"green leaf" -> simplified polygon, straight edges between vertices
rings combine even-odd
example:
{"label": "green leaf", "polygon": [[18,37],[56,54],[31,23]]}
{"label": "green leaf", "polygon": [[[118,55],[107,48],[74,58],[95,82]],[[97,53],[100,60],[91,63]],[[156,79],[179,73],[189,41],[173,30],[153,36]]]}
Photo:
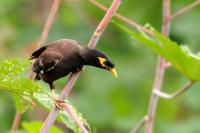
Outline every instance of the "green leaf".
{"label": "green leaf", "polygon": [[[0,88],[1,90],[10,92],[13,96],[16,105],[16,109],[21,112],[23,113],[24,112],[35,104],[33,100],[35,100],[42,106],[50,111],[54,106],[50,97],[50,94],[45,92],[48,92],[48,90],[38,83],[28,79],[25,76],[24,78],[22,73],[25,73],[30,67],[30,62],[26,60],[14,59],[9,59],[11,60],[6,60],[0,61]],[[60,111],[57,119],[64,123],[75,132],[80,132],[74,121],[73,121],[65,111]],[[89,126],[86,121],[82,116],[81,112],[80,114],[73,106],[73,110],[77,115],[83,124],[89,127]],[[33,125],[37,126],[38,124],[33,123]]]}
{"label": "green leaf", "polygon": [[[43,124],[43,122],[37,121],[32,121],[31,123],[27,122],[23,122],[22,124],[23,128],[28,132],[26,133],[38,133],[40,130]],[[52,125],[49,131],[49,133],[64,133],[62,130],[57,127],[53,125],[53,127]]]}
{"label": "green leaf", "polygon": [[[35,93],[34,92],[34,96],[38,103],[42,106],[49,111],[51,111],[54,107],[54,105],[51,98],[50,97],[50,93]],[[59,110],[58,118],[57,120],[64,123],[64,124],[75,132],[79,133],[80,131],[76,124],[65,111],[61,110],[60,112]],[[79,112],[72,106],[73,107],[73,111],[76,113],[83,125],[84,125],[90,129],[90,127],[86,120],[86,119],[83,118],[81,113]],[[65,101],[68,103],[69,105],[69,101]],[[45,91],[47,92],[47,90]]]}
{"label": "green leaf", "polygon": [[26,71],[30,68],[31,62],[28,60],[14,59],[11,59],[7,60],[0,60],[0,74],[4,74],[10,76],[17,76],[22,73]]}
{"label": "green leaf", "polygon": [[33,95],[34,92],[39,92],[42,90],[42,86],[35,82],[24,77],[23,74],[24,73],[30,68],[31,62],[27,60],[15,59],[11,59],[7,60],[1,60],[0,63],[0,90],[10,92],[13,96],[14,100],[16,104],[16,109],[22,113],[26,111],[26,110],[34,105],[33,98],[34,98]]}
{"label": "green leaf", "polygon": [[115,22],[114,22],[117,26],[129,35],[134,39],[142,43],[146,46],[153,50],[156,53],[164,58],[168,61],[179,71],[188,78],[193,81],[195,81],[200,80],[200,60],[199,53],[197,54],[193,54],[189,48],[189,47],[184,46],[180,46],[175,42],[172,41],[168,38],[164,36],[157,31],[152,28],[150,30],[154,33],[154,37],[150,37],[143,33],[141,34],[134,32],[123,26]]}

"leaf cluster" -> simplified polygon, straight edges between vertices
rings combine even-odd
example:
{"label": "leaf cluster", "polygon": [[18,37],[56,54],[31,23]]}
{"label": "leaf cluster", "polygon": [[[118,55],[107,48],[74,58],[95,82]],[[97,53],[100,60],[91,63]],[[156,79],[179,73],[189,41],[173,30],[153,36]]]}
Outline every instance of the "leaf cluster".
{"label": "leaf cluster", "polygon": [[[34,82],[34,81],[29,79],[25,77],[27,70],[29,70],[31,66],[31,62],[29,60],[15,59],[10,59],[8,60],[0,60],[0,89],[1,91],[5,91],[11,93],[15,102],[16,109],[22,113],[26,111],[37,103],[49,111],[54,107],[54,105],[51,99],[47,89],[43,85],[38,82]],[[75,123],[66,112],[62,111],[59,112],[58,119],[59,121],[65,123],[67,127],[78,133],[80,131]],[[35,127],[40,127],[41,124],[37,122],[33,122],[28,124],[27,123],[23,123],[25,128],[29,133],[31,127],[32,131],[35,131]],[[83,118],[81,113],[79,113],[73,106],[73,110],[79,117],[79,118],[83,124],[89,126],[84,118]],[[55,130],[57,129],[53,129],[51,130]]]}
{"label": "leaf cluster", "polygon": [[186,45],[180,45],[175,42],[164,36],[160,33],[151,27],[150,26],[150,30],[153,32],[153,36],[149,36],[142,32],[138,33],[135,32],[130,30],[122,25],[115,22],[114,23],[132,38],[142,43],[146,46],[153,50],[155,53],[163,57],[164,58],[169,62],[179,71],[185,76],[192,81],[196,81],[200,80],[200,57],[198,53],[196,54],[192,53],[188,46]]}

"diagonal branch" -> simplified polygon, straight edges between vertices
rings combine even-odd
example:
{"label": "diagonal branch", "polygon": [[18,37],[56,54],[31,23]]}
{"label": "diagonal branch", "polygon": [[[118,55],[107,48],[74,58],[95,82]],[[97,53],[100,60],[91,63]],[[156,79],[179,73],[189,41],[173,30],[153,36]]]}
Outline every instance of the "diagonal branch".
{"label": "diagonal branch", "polygon": [[[41,36],[38,42],[37,47],[38,48],[42,47],[42,44],[46,41],[49,31],[51,27],[56,14],[58,8],[60,4],[60,0],[54,0],[54,1],[51,8],[49,12],[49,14],[45,23],[45,25]],[[14,133],[17,131],[21,118],[22,114],[21,113],[17,111],[15,115],[15,116],[12,126],[11,132]],[[29,70],[28,75],[28,79],[30,79],[31,80],[33,76],[33,74],[32,70]]]}
{"label": "diagonal branch", "polygon": [[200,0],[197,0],[187,6],[181,9],[172,15],[171,16],[169,19],[169,21],[173,20],[179,16],[180,16],[190,10],[194,8],[200,4]]}
{"label": "diagonal branch", "polygon": [[[88,44],[88,47],[92,48],[96,48],[95,47],[101,35],[106,28],[112,17],[118,8],[121,3],[121,0],[114,0],[108,11],[106,13],[104,17],[95,31],[91,39]],[[80,73],[81,72],[76,72],[78,73],[72,73],[70,76],[68,81],[66,85],[62,91],[60,97],[63,100],[68,96],[73,86],[73,85],[78,77]],[[46,133],[54,122],[59,111],[59,109],[55,108],[50,112],[50,113],[47,118],[40,132],[42,133]]]}
{"label": "diagonal branch", "polygon": [[153,93],[158,96],[166,99],[171,99],[175,98],[180,95],[182,94],[189,89],[190,89],[195,82],[191,81],[189,81],[189,82],[185,84],[182,88],[178,89],[177,91],[172,94],[168,94],[163,92],[159,90],[154,90],[154,92]]}
{"label": "diagonal branch", "polygon": [[[144,27],[136,22],[127,18],[122,15],[118,13],[115,13],[114,16],[119,19],[128,24],[138,29],[140,29],[145,32],[149,34],[149,35],[153,35],[153,32]],[[109,9],[97,1],[95,0],[89,0],[90,2],[91,3],[96,6],[102,10],[106,11]]]}
{"label": "diagonal branch", "polygon": [[77,114],[72,111],[73,110],[70,104],[65,103],[61,106],[63,106],[64,110],[68,113],[72,120],[73,119],[77,125],[81,130],[82,133],[88,133],[87,129],[86,129],[80,121],[78,116],[76,115]]}
{"label": "diagonal branch", "polygon": [[18,111],[15,113],[15,117],[12,124],[11,133],[16,133],[17,130],[19,126],[20,121],[22,116],[22,113]]}
{"label": "diagonal branch", "polygon": [[132,129],[130,133],[137,133],[141,127],[142,128],[144,126],[148,119],[148,116],[144,116],[144,118]]}

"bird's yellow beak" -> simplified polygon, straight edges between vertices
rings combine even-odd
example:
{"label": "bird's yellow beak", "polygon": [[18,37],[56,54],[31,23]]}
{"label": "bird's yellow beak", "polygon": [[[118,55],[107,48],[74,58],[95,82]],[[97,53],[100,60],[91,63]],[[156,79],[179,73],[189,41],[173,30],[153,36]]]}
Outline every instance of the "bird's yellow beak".
{"label": "bird's yellow beak", "polygon": [[105,63],[106,59],[101,57],[98,57],[100,63],[102,67],[103,68],[107,70],[111,71],[112,75],[116,77],[117,79],[117,73],[115,69],[105,65]]}
{"label": "bird's yellow beak", "polygon": [[110,70],[113,76],[115,76],[117,79],[117,73],[115,69],[113,68],[110,69]]}

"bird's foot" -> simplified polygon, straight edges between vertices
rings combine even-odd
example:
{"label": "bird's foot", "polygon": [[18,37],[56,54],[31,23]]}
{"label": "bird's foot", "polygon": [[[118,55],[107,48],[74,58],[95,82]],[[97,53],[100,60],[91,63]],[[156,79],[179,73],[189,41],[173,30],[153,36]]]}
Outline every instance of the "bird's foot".
{"label": "bird's foot", "polygon": [[61,100],[54,98],[52,98],[53,104],[54,102],[55,107],[60,108],[58,109],[63,110],[63,104],[67,103],[63,100]]}
{"label": "bird's foot", "polygon": [[53,102],[55,106],[56,107],[60,109],[61,110],[63,110],[64,106],[65,103],[67,103],[63,100],[57,99],[55,93],[55,88],[52,84],[52,88],[50,85],[51,89],[51,93],[52,93],[51,97]]}

